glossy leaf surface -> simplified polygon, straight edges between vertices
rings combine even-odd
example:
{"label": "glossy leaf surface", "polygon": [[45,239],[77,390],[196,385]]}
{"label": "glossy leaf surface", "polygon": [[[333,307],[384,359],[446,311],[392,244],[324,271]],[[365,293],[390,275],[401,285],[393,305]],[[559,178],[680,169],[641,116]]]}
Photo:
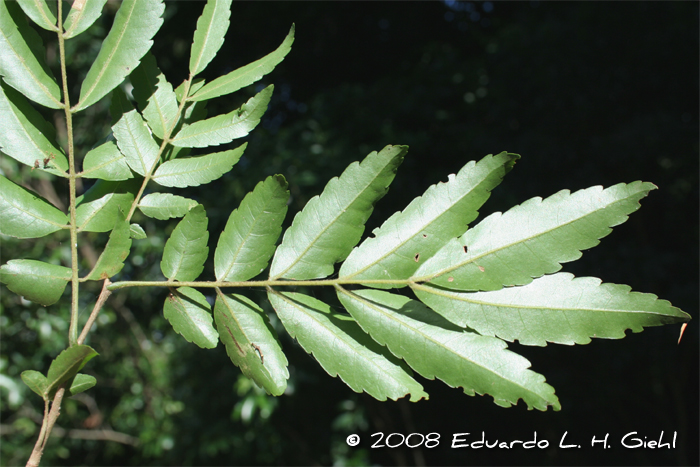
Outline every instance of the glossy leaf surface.
{"label": "glossy leaf surface", "polygon": [[203,270],[208,253],[207,243],[209,234],[207,230],[208,221],[203,206],[199,205],[190,210],[187,214],[178,224],[165,244],[161,266],[164,276],[170,280],[185,281],[195,281]]}
{"label": "glossy leaf surface", "polygon": [[179,108],[177,100],[171,84],[166,79],[157,66],[155,57],[149,52],[143,58],[140,64],[130,75],[130,80],[134,87],[132,92],[139,105],[144,117],[154,134],[159,138],[163,139],[166,132],[170,132],[177,122]]}
{"label": "glossy leaf surface", "polygon": [[101,14],[104,6],[108,0],[83,0],[79,1],[74,1],[72,6],[64,22],[64,37],[68,39],[76,36],[83,32],[91,26]]}
{"label": "glossy leaf surface", "polygon": [[218,334],[212,325],[213,319],[210,306],[203,294],[195,289],[187,287],[181,287],[176,290],[172,289],[165,301],[164,308],[164,316],[171,324],[176,332],[182,335],[187,341],[195,344],[202,348],[216,348],[218,341]]}
{"label": "glossy leaf surface", "polygon": [[88,361],[98,355],[97,351],[86,345],[74,345],[62,351],[51,364],[47,374],[47,386],[45,394],[48,399],[52,400],[58,387],[62,384],[75,377]]}
{"label": "glossy leaf surface", "polygon": [[0,281],[6,284],[8,289],[22,296],[26,299],[44,306],[52,305],[60,299],[71,277],[71,269],[66,267],[28,259],[11,260],[0,267]]}
{"label": "glossy leaf surface", "polygon": [[97,178],[112,181],[121,181],[133,178],[133,175],[125,157],[119,150],[116,144],[112,141],[108,141],[87,152],[83,161],[83,166],[82,177],[89,178]]}
{"label": "glossy leaf surface", "polygon": [[132,242],[130,235],[129,223],[126,220],[124,214],[118,211],[116,218],[118,219],[111,233],[108,241],[103,251],[100,255],[93,269],[87,277],[88,280],[101,280],[113,277],[123,268],[125,259],[128,257]]}
{"label": "glossy leaf surface", "polygon": [[206,184],[219,178],[230,171],[239,160],[247,146],[247,142],[235,149],[196,157],[182,158],[167,161],[160,165],[153,175],[152,180],[162,186],[181,188]]}
{"label": "glossy leaf surface", "polygon": [[96,378],[90,375],[82,374],[78,373],[74,378],[69,389],[70,396],[73,396],[89,389],[96,385]]}
{"label": "glossy leaf surface", "polygon": [[202,72],[215,56],[221,47],[224,41],[224,37],[229,27],[231,11],[231,0],[208,0],[203,10],[202,15],[198,19],[191,49],[189,65],[190,74],[194,76]]}
{"label": "glossy leaf surface", "polygon": [[68,222],[68,217],[62,212],[40,196],[14,183],[0,175],[0,233],[20,238],[39,238],[64,228]]}
{"label": "glossy leaf surface", "polygon": [[135,240],[138,240],[147,238],[147,235],[143,229],[139,224],[131,224],[130,227],[130,237]]}
{"label": "glossy leaf surface", "polygon": [[135,109],[123,114],[119,120],[112,128],[113,133],[120,151],[124,154],[127,163],[133,171],[143,176],[147,173],[150,173],[158,159],[159,153],[159,146],[152,137],[145,122],[139,113]]}
{"label": "glossy leaf surface", "polygon": [[162,220],[183,217],[189,210],[198,205],[196,201],[176,195],[160,193],[152,193],[142,198],[139,204],[139,210],[146,216]]}
{"label": "glossy leaf surface", "polygon": [[45,0],[17,0],[17,2],[25,13],[25,14],[31,18],[34,23],[49,31],[57,31],[58,29],[56,25],[57,22],[55,14],[50,10],[48,5]]}

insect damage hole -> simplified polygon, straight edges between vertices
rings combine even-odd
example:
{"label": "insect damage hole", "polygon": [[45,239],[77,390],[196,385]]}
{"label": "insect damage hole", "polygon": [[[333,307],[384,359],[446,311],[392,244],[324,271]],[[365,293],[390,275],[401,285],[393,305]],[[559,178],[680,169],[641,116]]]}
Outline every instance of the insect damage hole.
{"label": "insect damage hole", "polygon": [[464,253],[468,253],[468,248],[465,244],[463,247],[463,249]]}
{"label": "insect damage hole", "polygon": [[417,252],[414,257],[414,261],[417,262],[419,262],[420,256],[419,252],[418,254]]}

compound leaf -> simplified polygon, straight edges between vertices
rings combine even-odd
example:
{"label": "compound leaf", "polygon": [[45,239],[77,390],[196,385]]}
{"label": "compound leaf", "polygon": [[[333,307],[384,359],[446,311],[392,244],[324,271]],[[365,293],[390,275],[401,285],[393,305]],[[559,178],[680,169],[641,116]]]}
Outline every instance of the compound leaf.
{"label": "compound leaf", "polygon": [[247,142],[235,149],[196,157],[182,158],[167,161],[160,165],[153,175],[152,180],[162,186],[183,188],[193,186],[197,186],[208,183],[219,178],[230,170],[238,161],[247,147]]}
{"label": "compound leaf", "polygon": [[21,8],[16,2],[2,1],[0,5],[0,73],[6,83],[20,92],[33,101],[50,108],[57,109],[61,108],[61,91],[56,81],[44,60],[45,52],[41,38],[33,28],[29,25]]}
{"label": "compound leaf", "polygon": [[178,224],[165,244],[161,266],[164,276],[170,280],[185,281],[195,281],[203,270],[208,253],[207,243],[209,234],[207,230],[208,220],[203,206],[199,205],[190,210]]}
{"label": "compound leaf", "polygon": [[103,180],[116,181],[123,181],[134,177],[125,157],[119,150],[114,141],[108,141],[87,152],[83,161],[83,170],[80,175],[85,178],[98,178]]}
{"label": "compound leaf", "polygon": [[133,94],[141,109],[144,117],[155,135],[159,138],[164,139],[166,132],[172,131],[179,117],[179,105],[171,84],[167,81],[157,66],[155,57],[149,52],[142,58],[140,65],[130,74],[130,80],[134,87]]}
{"label": "compound leaf", "polygon": [[71,8],[63,24],[64,28],[64,38],[68,39],[76,36],[83,32],[91,26],[101,14],[104,6],[108,0],[74,0]]}
{"label": "compound leaf", "polygon": [[171,141],[171,144],[177,147],[202,147],[213,146],[228,143],[234,139],[244,137],[256,127],[267,108],[274,86],[270,85],[251,98],[238,109],[226,114],[195,122],[188,126],[183,127]]}
{"label": "compound leaf", "polygon": [[161,220],[183,217],[188,211],[199,204],[194,200],[167,193],[153,193],[142,198],[138,206],[142,213],[146,216]]}
{"label": "compound leaf", "polygon": [[421,385],[412,378],[409,370],[403,367],[400,361],[371,339],[350,317],[332,311],[328,305],[316,299],[303,294],[287,292],[283,293],[269,289],[268,296],[278,316],[291,336],[297,339],[303,348],[314,357],[331,376],[338,376],[356,392],[364,391],[379,400],[391,399],[395,400],[409,394],[412,402],[428,397]]}
{"label": "compound leaf", "polygon": [[61,297],[67,284],[71,279],[72,272],[70,268],[34,260],[23,259],[11,260],[0,267],[0,282],[6,284],[9,290],[16,293],[33,302],[46,306],[56,303]]}
{"label": "compound leaf", "polygon": [[27,16],[28,16],[38,25],[44,29],[54,32],[58,30],[56,16],[49,8],[45,0],[17,0],[20,6]]}
{"label": "compound leaf", "polygon": [[73,396],[89,389],[96,385],[96,379],[92,376],[78,373],[74,378],[71,384],[69,391],[70,395]]}
{"label": "compound leaf", "polygon": [[558,271],[562,263],[579,259],[583,250],[597,246],[599,239],[611,233],[611,227],[625,222],[630,214],[640,207],[639,200],[656,188],[652,183],[635,182],[630,184],[619,184],[604,190],[600,185],[572,193],[565,189],[544,200],[538,197],[529,200],[503,214],[497,213],[490,215],[460,238],[452,240],[419,268],[414,277],[414,281],[428,281],[442,287],[461,290],[497,290],[506,285],[523,285],[531,282],[533,278]]}
{"label": "compound leaf", "polygon": [[74,345],[61,352],[51,364],[47,374],[47,387],[45,391],[45,400],[52,400],[59,386],[69,380],[75,377],[88,361],[98,355],[97,351],[86,345]]}
{"label": "compound leaf", "polygon": [[79,103],[74,107],[74,111],[82,110],[95,103],[119,85],[138,65],[141,59],[151,47],[153,43],[152,39],[163,23],[164,5],[161,0],[124,0],[115,16],[112,28],[104,40],[97,56],[86,76],[81,86]]}
{"label": "compound leaf", "polygon": [[276,50],[262,58],[216,79],[202,87],[198,92],[191,92],[190,101],[201,101],[232,93],[258,81],[265,75],[271,72],[284,58],[289,53],[294,40],[295,28],[293,24],[283,43]]}
{"label": "compound leaf", "polygon": [[224,37],[229,27],[231,0],[208,0],[198,21],[191,49],[189,65],[190,75],[194,76],[203,71],[213,58],[214,58],[224,42]]}
{"label": "compound leaf", "polygon": [[0,147],[4,153],[20,162],[36,169],[43,170],[53,174],[65,177],[68,169],[68,161],[63,152],[53,140],[54,131],[50,125],[23,95],[1,82],[0,83],[0,116],[2,120],[3,130],[0,134]]}
{"label": "compound leaf", "polygon": [[38,195],[14,183],[0,175],[0,233],[20,238],[39,238],[66,227],[69,218],[63,212]]}
{"label": "compound leaf", "polygon": [[271,279],[285,278],[294,279],[309,279],[325,277],[333,273],[335,263],[344,260],[360,239],[364,230],[364,224],[372,213],[375,203],[385,195],[407,150],[407,146],[387,146],[382,151],[370,153],[361,163],[357,162],[350,165],[339,178],[333,178],[326,186],[322,194],[311,199],[300,213],[296,215],[291,227],[285,232],[283,240],[274,257],[270,272]]}
{"label": "compound leaf", "polygon": [[558,273],[541,277],[524,286],[504,288],[496,291],[474,292],[461,292],[423,285],[414,285],[414,291],[421,300],[449,320],[461,326],[468,326],[483,335],[495,336],[508,341],[518,340],[521,344],[545,346],[549,342],[571,345],[589,343],[592,338],[624,338],[626,328],[639,333],[645,327],[682,322],[691,319],[688,315],[664,300],[658,300],[656,295],[632,292],[629,286],[608,283],[602,284],[600,279],[589,277],[575,278],[569,273]]}
{"label": "compound leaf", "polygon": [[263,310],[249,299],[243,296],[234,294],[226,295],[219,293],[215,304],[214,313],[215,321],[220,337],[232,362],[241,369],[242,373],[254,381],[268,393],[278,396],[283,394],[286,388],[289,374],[287,367],[288,362],[282,350],[276,334]]}
{"label": "compound leaf", "polygon": [[282,175],[269,176],[265,181],[258,183],[254,190],[246,195],[238,208],[232,212],[218,242],[214,257],[216,278],[220,281],[244,281],[255,277],[267,267],[268,262],[275,250],[275,245],[280,235],[287,210],[287,201],[289,197],[286,181]]}
{"label": "compound leaf", "polygon": [[23,381],[30,389],[43,398],[45,397],[46,390],[48,385],[48,381],[46,377],[40,372],[33,370],[26,370],[21,373],[21,378]]}
{"label": "compound leaf", "polygon": [[202,348],[216,348],[219,338],[218,334],[212,324],[213,320],[210,307],[205,296],[195,289],[187,287],[181,287],[176,290],[172,289],[164,304],[164,316],[171,324],[176,332],[182,335],[187,341],[195,344]]}
{"label": "compound leaf", "polygon": [[123,114],[119,120],[112,128],[113,133],[120,151],[124,154],[127,163],[132,170],[143,176],[147,173],[151,173],[159,157],[159,146],[153,138],[146,124],[140,114],[136,110],[132,110]]}
{"label": "compound leaf", "polygon": [[352,251],[340,269],[340,278],[356,280],[368,279],[367,285],[380,288],[391,288],[392,286],[378,281],[395,280],[404,281],[413,275],[418,268],[448,241],[464,233],[468,223],[477,217],[479,208],[488,198],[492,189],[500,183],[503,177],[512,167],[519,156],[503,152],[495,156],[490,155],[477,162],[471,161],[462,168],[457,175],[450,175],[448,182],[430,186],[423,195],[413,200],[403,212],[396,213],[359,246]]}
{"label": "compound leaf", "polygon": [[130,235],[130,231],[129,224],[126,220],[124,214],[118,210],[117,215],[118,220],[111,233],[105,248],[99,257],[93,269],[86,278],[88,280],[101,280],[109,278],[117,274],[123,268],[125,259],[128,257],[132,242]]}
{"label": "compound leaf", "polygon": [[502,340],[460,329],[435,313],[420,302],[379,290],[366,290],[348,291],[338,287],[338,295],[342,303],[365,331],[381,344],[385,345],[398,357],[403,358],[416,372],[429,379],[439,378],[452,387],[462,387],[467,395],[490,394],[497,405],[509,407],[522,398],[530,409],[546,410],[548,406],[553,406],[554,410],[560,410],[560,405],[552,387],[546,383],[543,376],[527,369],[531,365],[525,358],[506,349],[506,345]]}

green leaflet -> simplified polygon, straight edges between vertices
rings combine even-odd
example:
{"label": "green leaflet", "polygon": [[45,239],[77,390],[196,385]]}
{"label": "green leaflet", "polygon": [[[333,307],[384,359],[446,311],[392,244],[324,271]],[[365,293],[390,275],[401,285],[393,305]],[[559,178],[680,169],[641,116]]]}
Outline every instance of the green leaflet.
{"label": "green leaflet", "polygon": [[72,109],[76,111],[82,110],[95,103],[119,85],[138,65],[140,60],[151,47],[153,43],[152,39],[163,23],[162,15],[164,11],[164,5],[161,0],[124,0],[115,16],[112,28],[103,42],[98,55],[87,74],[81,86],[79,103]]}
{"label": "green leaflet", "polygon": [[50,10],[45,0],[17,0],[18,3],[27,16],[28,16],[38,25],[44,29],[51,31],[58,31],[56,24],[57,22],[55,14]]}
{"label": "green leaflet", "polygon": [[23,381],[30,389],[43,398],[45,397],[46,390],[48,385],[48,381],[46,377],[40,372],[33,370],[26,370],[21,373],[21,378]]}
{"label": "green leaflet", "polygon": [[120,272],[124,265],[124,260],[128,257],[132,242],[130,235],[129,224],[121,212],[117,210],[117,221],[111,233],[105,248],[98,259],[93,269],[86,278],[88,280],[101,280],[110,278]]}
{"label": "green leaflet", "polygon": [[158,168],[153,175],[152,180],[162,186],[182,188],[192,186],[197,186],[208,183],[219,178],[230,170],[238,161],[247,147],[247,142],[235,149],[201,156],[186,158],[180,158],[164,162]]}
{"label": "green leaflet", "polygon": [[295,28],[293,24],[291,29],[283,42],[275,51],[256,61],[242,67],[216,79],[203,87],[198,92],[190,92],[191,96],[189,100],[196,101],[206,100],[227,94],[232,93],[258,81],[265,75],[269,73],[281,62],[291,49],[292,44],[294,40]]}
{"label": "green leaflet", "polygon": [[64,37],[68,39],[76,36],[83,32],[92,25],[101,14],[104,6],[107,0],[86,0],[82,1],[74,1],[72,6],[64,22]]}
{"label": "green leaflet", "polygon": [[112,181],[121,181],[133,178],[133,175],[125,157],[119,150],[116,144],[112,141],[108,141],[87,152],[83,161],[83,169],[81,176],[85,178],[97,178]]}
{"label": "green leaflet", "polygon": [[77,198],[76,220],[79,231],[100,232],[106,232],[112,230],[120,212],[124,215],[129,212],[131,205],[134,200],[133,192],[138,190],[141,180],[134,178],[126,181],[113,181],[97,180],[93,186],[83,195]]}
{"label": "green leaflet", "polygon": [[291,336],[297,339],[304,349],[315,357],[324,369],[333,377],[338,376],[356,392],[364,391],[379,400],[391,399],[396,400],[410,393],[410,401],[428,398],[428,394],[423,391],[423,387],[410,376],[410,370],[404,368],[401,362],[391,355],[387,350],[370,339],[350,317],[332,311],[328,305],[314,298],[298,293],[281,293],[268,288],[268,297],[281,321]]}
{"label": "green leaflet", "polygon": [[546,410],[548,406],[560,411],[560,405],[552,387],[546,383],[543,376],[527,369],[531,365],[526,359],[506,349],[506,345],[502,340],[459,329],[417,301],[383,291],[369,289],[350,291],[337,287],[340,300],[357,322],[379,343],[385,345],[397,356],[404,359],[416,372],[429,379],[439,378],[450,386],[463,388],[467,395],[490,394],[497,405],[509,407],[522,398],[530,409]]}
{"label": "green leaflet", "polygon": [[67,284],[71,279],[71,269],[63,266],[55,265],[33,260],[19,259],[10,261],[0,267],[0,282],[6,284],[9,289],[28,300],[46,306],[56,303],[61,297]]}
{"label": "green leaflet", "polygon": [[360,239],[364,230],[364,224],[371,214],[375,203],[385,195],[408,148],[404,146],[387,146],[380,152],[372,152],[361,163],[357,162],[350,165],[339,178],[333,178],[326,186],[322,194],[311,199],[300,213],[296,215],[291,227],[285,232],[283,240],[276,252],[270,271],[270,278],[309,279],[325,277],[333,273],[335,263],[344,260]]}
{"label": "green leaflet", "polygon": [[274,86],[270,85],[251,98],[238,109],[226,114],[195,122],[181,129],[171,141],[171,144],[177,147],[206,147],[229,143],[234,139],[244,137],[256,127],[267,108]]}
{"label": "green leaflet", "polygon": [[58,387],[62,384],[75,377],[88,361],[98,355],[97,351],[86,345],[74,345],[62,351],[51,364],[47,374],[47,386],[45,390],[45,400],[53,400]]}
{"label": "green leaflet", "polygon": [[461,290],[497,290],[506,285],[521,285],[529,283],[533,278],[561,270],[561,263],[580,259],[581,251],[596,246],[600,239],[611,232],[611,227],[625,222],[630,214],[640,207],[639,200],[657,187],[650,183],[635,182],[630,184],[619,184],[604,190],[599,186],[572,193],[565,189],[543,200],[537,196],[503,213],[493,213],[459,239],[453,239],[419,268],[412,279],[417,282],[428,281],[439,286]]}
{"label": "green leaflet", "polygon": [[159,146],[152,137],[146,124],[139,113],[135,109],[123,114],[119,120],[112,128],[113,133],[120,151],[124,154],[126,161],[133,171],[143,176],[152,171],[159,158]]}
{"label": "green leaflet", "polygon": [[182,335],[187,341],[195,344],[202,348],[214,348],[218,345],[219,336],[212,324],[213,320],[210,307],[204,295],[192,288],[186,287],[172,289],[164,304],[164,316],[171,324],[176,332]]}
{"label": "green leaflet", "polygon": [[198,205],[196,201],[176,195],[159,193],[153,193],[142,198],[139,204],[139,209],[144,215],[161,220],[183,217],[189,210]]}
{"label": "green leaflet", "polygon": [[31,167],[65,177],[68,169],[68,160],[62,151],[55,142],[53,128],[29,102],[25,97],[0,81],[0,116],[2,120],[3,130],[0,134],[0,147],[5,154]]}
{"label": "green leaflet", "polygon": [[147,235],[143,229],[139,224],[131,224],[130,227],[130,237],[135,240],[138,240],[147,238]]}
{"label": "green leaflet", "polygon": [[624,338],[626,328],[639,333],[645,327],[689,321],[690,316],[663,300],[658,300],[655,295],[632,292],[629,286],[608,283],[602,284],[600,279],[589,277],[577,278],[567,273],[558,273],[536,279],[527,285],[486,292],[460,292],[422,285],[413,285],[415,293],[422,301],[449,320],[461,326],[468,326],[483,335],[495,336],[508,341],[518,340],[521,344],[545,346],[549,342],[564,344],[588,344],[592,338]]}
{"label": "green leaflet", "polygon": [[0,176],[0,233],[20,238],[39,238],[67,227],[68,217],[62,212],[40,196],[12,182],[3,176]]}
{"label": "green leaflet", "polygon": [[198,20],[190,55],[189,68],[191,76],[195,76],[205,69],[206,67],[216,55],[224,41],[224,37],[229,27],[231,0],[208,0],[201,15]]}
{"label": "green leaflet", "polygon": [[202,273],[208,254],[208,248],[207,243],[209,234],[207,230],[208,220],[203,206],[199,205],[190,210],[187,214],[178,224],[165,244],[161,266],[164,276],[170,280],[185,281],[194,281]]}
{"label": "green leaflet", "polygon": [[214,310],[214,316],[221,340],[232,362],[241,369],[243,373],[270,394],[277,396],[282,395],[286,389],[289,373],[287,368],[288,362],[282,350],[276,334],[263,310],[248,298],[235,294],[225,295],[219,291]]}
{"label": "green leaflet", "polygon": [[112,92],[110,100],[110,105],[109,109],[111,118],[111,125],[114,126],[122,117],[126,113],[134,109],[133,105],[121,87],[116,87]]}
{"label": "green leaflet", "polygon": [[[468,223],[477,217],[479,208],[488,198],[492,189],[500,183],[503,177],[512,167],[519,156],[503,152],[495,156],[487,156],[477,163],[472,161],[465,165],[456,176],[450,174],[448,182],[430,186],[423,195],[413,200],[403,212],[395,213],[369,238],[352,251],[340,269],[339,277],[343,280],[367,280],[366,285],[381,288],[401,287],[416,270],[448,241],[464,233]],[[395,280],[400,282],[392,286],[373,281]]]}
{"label": "green leaflet", "polygon": [[140,64],[130,75],[130,80],[134,87],[133,94],[141,109],[144,117],[155,135],[161,139],[174,128],[179,116],[179,106],[171,84],[167,81],[157,66],[155,58],[149,51],[143,58]]}
{"label": "green leaflet", "polygon": [[74,378],[71,384],[69,391],[70,395],[73,396],[89,389],[96,385],[96,379],[92,376],[78,373]]}
{"label": "green leaflet", "polygon": [[28,23],[20,7],[16,2],[6,1],[0,1],[0,73],[6,83],[20,92],[33,101],[50,108],[57,109],[62,106],[59,86],[44,60],[45,52],[41,38]]}
{"label": "green leaflet", "polygon": [[244,281],[253,278],[264,270],[275,250],[276,243],[282,230],[282,223],[286,214],[289,195],[285,178],[281,175],[269,176],[264,182],[259,182],[253,191],[247,194],[238,208],[232,212],[219,239],[214,257],[216,278],[220,281]]}

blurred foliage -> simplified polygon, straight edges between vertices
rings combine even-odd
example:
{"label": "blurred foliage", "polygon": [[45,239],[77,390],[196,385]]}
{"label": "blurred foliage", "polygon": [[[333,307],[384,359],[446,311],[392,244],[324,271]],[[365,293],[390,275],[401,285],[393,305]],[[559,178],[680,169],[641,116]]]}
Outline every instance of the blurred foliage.
{"label": "blurred foliage", "polygon": [[[292,215],[350,162],[388,144],[408,144],[410,151],[390,191],[368,223],[367,232],[429,186],[472,159],[506,150],[524,155],[516,170],[485,205],[482,215],[558,191],[644,179],[660,186],[629,221],[567,270],[657,294],[694,315],[698,307],[698,3],[397,2],[381,3],[235,2],[227,42],[206,73],[216,76],[263,56],[277,46],[294,21],[298,37],[290,56],[258,86],[275,83],[275,94],[261,127],[252,132],[244,159],[211,190],[190,189],[185,195],[205,204],[212,232],[221,231],[231,210],[260,179],[281,172],[290,181]],[[378,402],[329,377],[294,341],[280,333],[292,373],[287,395],[272,399],[239,374],[221,347],[207,352],[187,343],[170,329],[161,312],[165,290],[132,289],[112,296],[87,342],[101,354],[84,369],[98,379],[98,386],[79,397],[65,401],[57,432],[44,455],[44,465],[423,464],[555,465],[574,464],[698,465],[698,329],[691,323],[680,346],[675,345],[678,329],[650,329],[621,341],[596,341],[585,347],[548,346],[546,358],[540,349],[510,345],[533,362],[533,369],[548,375],[562,400],[562,413],[537,413],[496,407],[489,398],[470,398],[437,382],[421,380],[432,399],[420,403]],[[0,289],[0,400],[2,465],[25,463],[35,439],[43,405],[21,382],[18,374],[31,367],[42,371],[67,343],[68,301],[46,309],[17,297]],[[202,6],[201,2],[167,2],[165,25],[156,37],[153,51],[165,75],[177,86],[185,77],[189,40]],[[132,260],[121,273],[124,279],[158,278],[162,245],[175,224],[136,217],[149,238],[133,242]],[[556,449],[563,432],[582,441],[609,433],[613,441],[631,430],[653,437],[678,430],[676,450]],[[534,431],[553,445],[549,449],[511,452],[449,450],[452,432],[482,433],[501,439],[530,439]],[[1,238],[1,259],[50,257],[49,262],[67,265],[70,255],[66,236],[56,235],[34,241]],[[112,21],[108,13],[87,33],[67,43],[74,94]],[[442,445],[436,449],[368,449],[373,432],[442,432]],[[3,156],[0,171],[33,187],[57,205],[65,207],[66,187]],[[109,131],[110,121],[105,100],[77,119],[76,142],[83,154]],[[210,116],[235,108],[259,89],[251,89],[209,104]],[[87,269],[106,241],[106,235],[84,234],[83,263]],[[79,431],[96,427],[127,436],[119,442],[81,439]],[[80,309],[90,310],[98,291],[85,287]],[[353,432],[363,437],[359,447],[349,448],[344,439]],[[59,112],[46,115],[60,129],[63,123]],[[105,9],[113,14],[119,4],[109,1]],[[213,279],[211,263],[201,280]],[[55,65],[56,48],[46,48]]]}

